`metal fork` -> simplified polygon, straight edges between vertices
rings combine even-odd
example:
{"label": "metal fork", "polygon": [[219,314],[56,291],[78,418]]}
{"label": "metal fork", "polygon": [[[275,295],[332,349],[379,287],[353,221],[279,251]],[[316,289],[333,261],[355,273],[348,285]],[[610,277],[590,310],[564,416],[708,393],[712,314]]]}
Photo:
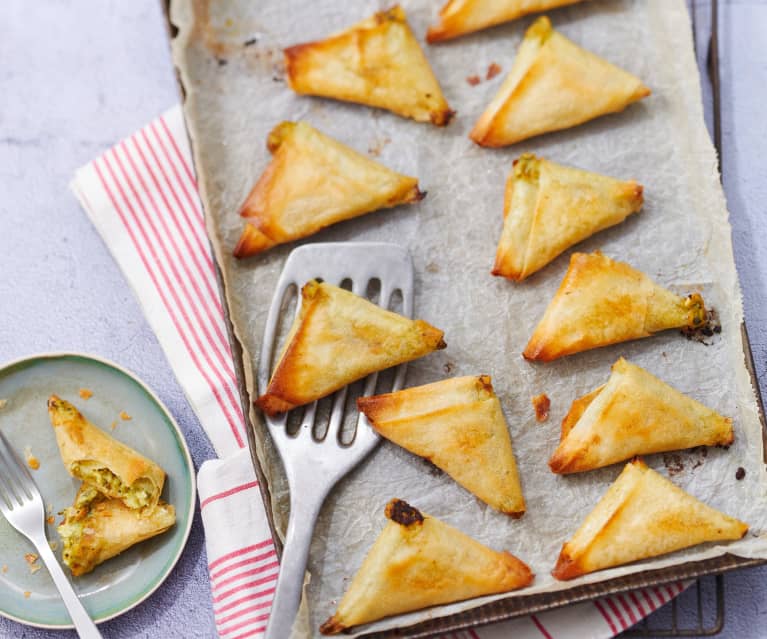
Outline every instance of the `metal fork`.
{"label": "metal fork", "polygon": [[59,592],[80,637],[87,639],[101,639],[101,634],[83,606],[48,544],[44,526],[44,507],[41,495],[25,464],[20,460],[9,444],[4,434],[0,430],[0,511],[14,528],[29,539],[35,546],[39,555],[49,572]]}
{"label": "metal fork", "polygon": [[[288,413],[273,417],[264,416],[285,468],[290,490],[290,515],[276,591],[266,633],[267,639],[281,639],[288,636],[299,607],[303,582],[314,525],[323,501],[336,482],[362,460],[378,444],[379,438],[362,414],[358,415],[355,433],[351,442],[343,444],[340,433],[348,391],[346,387],[334,393],[327,431],[320,439],[313,432],[318,402],[294,410],[303,410],[300,430],[293,436],[287,431]],[[260,389],[266,388],[270,378],[280,316],[286,293],[292,285],[299,290],[309,279],[320,278],[327,283],[338,285],[347,280],[352,281],[352,292],[364,296],[372,279],[380,281],[379,306],[388,308],[397,290],[402,296],[402,314],[411,317],[413,310],[413,267],[411,257],[405,249],[391,243],[325,243],[306,245],[294,250],[286,262],[275,291],[267,319],[258,372],[258,385]],[[403,386],[406,368],[404,364],[397,368],[391,390],[398,390]],[[363,394],[370,395],[375,391],[378,375],[373,373],[365,380]],[[296,313],[301,309],[299,295]]]}

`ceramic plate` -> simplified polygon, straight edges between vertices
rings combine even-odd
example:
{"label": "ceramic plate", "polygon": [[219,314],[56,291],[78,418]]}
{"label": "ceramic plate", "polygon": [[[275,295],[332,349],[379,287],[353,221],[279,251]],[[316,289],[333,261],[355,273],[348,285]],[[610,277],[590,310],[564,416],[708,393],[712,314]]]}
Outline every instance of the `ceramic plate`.
{"label": "ceramic plate", "polygon": [[[53,393],[73,403],[89,420],[160,465],[168,474],[161,498],[175,506],[177,519],[175,526],[164,534],[141,543],[99,566],[91,573],[71,580],[89,614],[98,622],[108,620],[136,606],[158,588],[175,565],[188,538],[195,504],[195,483],[192,462],[180,429],[168,411],[151,391],[131,373],[108,361],[80,354],[52,354],[31,357],[0,367],[0,398],[8,401],[0,411],[0,427],[22,459],[26,448],[40,461],[40,468],[32,473],[46,504],[54,515],[73,502],[79,483],[67,473],[62,463],[47,412],[46,400]],[[24,558],[25,553],[34,552],[33,546],[0,515],[0,614],[25,624],[51,628],[72,627],[69,618],[45,567],[33,574]],[[48,539],[57,543],[55,554],[60,560],[61,548],[55,527],[61,518],[56,516],[55,524],[46,524]],[[80,389],[88,389],[94,394],[87,400],[80,396]]]}

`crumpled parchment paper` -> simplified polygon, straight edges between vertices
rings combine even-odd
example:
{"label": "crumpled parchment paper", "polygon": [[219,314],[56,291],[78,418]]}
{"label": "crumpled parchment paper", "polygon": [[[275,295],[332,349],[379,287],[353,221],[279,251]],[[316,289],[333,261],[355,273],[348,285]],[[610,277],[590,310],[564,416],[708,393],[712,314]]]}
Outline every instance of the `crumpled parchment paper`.
{"label": "crumpled parchment paper", "polygon": [[[386,442],[336,487],[321,512],[311,550],[308,595],[309,635],[330,614],[384,523],[383,507],[391,497],[400,497],[496,549],[507,549],[527,562],[538,576],[526,595],[724,554],[767,558],[767,515],[761,427],[741,345],[742,310],[725,203],[716,168],[715,153],[705,129],[689,19],[683,0],[594,0],[550,13],[554,26],[569,38],[641,77],[654,94],[624,111],[563,132],[545,135],[501,150],[482,149],[466,136],[510,69],[529,18],[424,50],[457,117],[443,130],[362,106],[294,94],[284,83],[281,48],[337,32],[387,5],[371,0],[350,3],[337,0],[238,0],[221,4],[175,0],[171,18],[180,30],[172,46],[186,92],[185,112],[193,144],[210,235],[227,284],[228,302],[238,335],[245,345],[248,389],[255,398],[254,374],[268,306],[283,263],[293,244],[241,262],[230,257],[243,226],[237,210],[271,158],[264,143],[271,128],[284,119],[302,119],[398,171],[417,176],[428,197],[419,204],[374,213],[333,227],[305,241],[378,240],[405,245],[412,253],[416,271],[416,315],[445,330],[448,348],[409,365],[408,386],[456,375],[489,373],[505,410],[527,501],[527,514],[517,521],[495,512],[424,461]],[[612,363],[622,355],[734,420],[736,442],[727,450],[711,448],[648,457],[645,461],[697,497],[752,525],[746,539],[723,546],[710,545],[560,583],[549,575],[563,542],[568,539],[622,469],[621,465],[568,477],[552,475],[546,464],[559,439],[559,423],[574,399],[606,381]],[[642,212],[580,244],[576,250],[602,252],[630,263],[679,293],[699,290],[719,314],[723,329],[704,346],[672,331],[651,338],[591,351],[547,364],[529,364],[519,355],[565,272],[571,250],[520,285],[489,275],[501,227],[504,184],[513,159],[526,150],[564,164],[638,181],[646,187]],[[278,528],[285,530],[288,493],[282,468],[258,414],[254,413],[259,458],[268,477]],[[402,0],[412,27],[421,41],[441,3],[428,0]],[[479,605],[493,596],[378,622],[367,630],[395,627]],[[545,392],[552,400],[548,422],[536,423],[530,397]],[[488,81],[487,68],[496,62],[504,72]],[[743,481],[734,479],[739,466],[747,470]],[[466,79],[476,74],[482,81],[473,86]]]}

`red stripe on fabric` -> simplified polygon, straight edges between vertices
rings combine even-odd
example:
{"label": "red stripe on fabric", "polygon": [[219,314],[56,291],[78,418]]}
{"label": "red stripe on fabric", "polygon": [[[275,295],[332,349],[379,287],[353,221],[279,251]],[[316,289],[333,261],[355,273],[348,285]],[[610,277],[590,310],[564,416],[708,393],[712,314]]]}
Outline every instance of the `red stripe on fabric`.
{"label": "red stripe on fabric", "polygon": [[243,578],[252,576],[280,566],[278,561],[275,561],[232,576],[218,583],[213,585],[213,590],[215,591],[228,584]]}
{"label": "red stripe on fabric", "polygon": [[[218,609],[214,608],[214,615],[218,615],[246,602],[254,600],[266,596],[273,595],[276,589],[275,586],[255,593],[251,593],[232,602],[230,602]],[[274,598],[269,598],[268,603],[272,602]]]}
{"label": "red stripe on fabric", "polygon": [[[218,387],[214,384],[195,355],[199,351],[222,383],[225,391],[229,390],[218,369],[214,367],[198,335],[194,330],[174,288],[170,285],[170,280],[149,239],[138,215],[126,195],[108,159],[107,154],[103,154],[102,159],[143,238],[175,303],[175,307],[169,304],[157,280],[153,277],[156,288],[170,314],[174,316],[174,322],[198,370],[206,379],[223,412],[226,417],[235,438],[240,448],[244,447],[244,441],[218,390]],[[111,153],[138,203],[143,206],[129,177],[114,149],[107,153]],[[186,324],[187,329],[196,343],[198,350],[192,349],[182,330],[181,325],[173,312],[174,307],[179,311]],[[236,414],[242,424],[242,415],[238,404]],[[137,250],[143,254],[139,244],[134,241]],[[147,260],[143,259],[146,268],[149,269]],[[113,205],[117,206],[116,200],[112,198]],[[106,188],[106,183],[102,180],[102,184]]]}
{"label": "red stripe on fabric", "polygon": [[266,620],[269,616],[269,613],[265,613],[251,619],[247,619],[236,625],[222,630],[218,630],[218,634],[221,636],[227,635],[234,631],[239,630],[254,623]]}
{"label": "red stripe on fabric", "polygon": [[214,574],[209,574],[212,581],[216,580],[217,578],[230,571],[243,566],[253,563],[255,563],[276,555],[275,549],[274,549],[262,554],[247,558],[224,568]]}
{"label": "red stripe on fabric", "polygon": [[605,602],[611,611],[622,628],[623,629],[627,629],[628,625],[619,609],[615,603],[612,597],[606,597],[603,601]]}
{"label": "red stripe on fabric", "polygon": [[[159,207],[130,152],[124,140],[117,145],[126,157],[141,188],[141,193],[145,194],[164,232],[160,233],[142,200],[137,189],[133,185],[130,175],[121,163],[118,155],[115,156],[152,231],[159,247],[166,258],[179,290],[187,300],[192,310],[192,315],[197,321],[207,344],[211,347],[211,351],[215,356],[223,371],[229,372],[229,379],[233,378],[233,368],[231,353],[226,345],[227,341],[208,304],[194,304],[204,299],[195,275],[183,258],[183,254],[175,239],[177,234],[171,233]],[[135,141],[131,139],[145,169],[153,177],[145,158]],[[199,306],[202,306],[207,322],[199,312]],[[221,308],[219,303],[219,322],[221,319]],[[193,289],[189,290],[187,280]],[[177,264],[181,265],[181,270],[177,269]],[[211,335],[210,327],[212,327],[214,335]]]}
{"label": "red stripe on fabric", "polygon": [[[196,190],[196,185],[193,181],[194,195],[191,195],[184,181],[179,174],[176,166],[176,162],[172,159],[171,155],[162,139],[160,134],[157,129],[156,121],[149,124],[151,130],[158,142],[176,178],[177,182],[181,187],[186,199],[196,214],[200,221],[204,221],[204,215],[199,195]],[[186,165],[182,157],[181,161],[182,165]],[[169,136],[173,142],[172,135]]]}
{"label": "red stripe on fabric", "polygon": [[665,585],[667,586],[664,586],[666,591],[669,596],[669,600],[673,599],[678,593],[674,591],[674,590],[671,586]]}
{"label": "red stripe on fabric", "polygon": [[472,639],[480,639],[479,635],[478,635],[474,629],[468,629],[468,632],[471,638]]}
{"label": "red stripe on fabric", "polygon": [[653,586],[652,588],[654,593],[658,599],[661,603],[663,606],[666,602],[666,596],[660,591],[658,587]]}
{"label": "red stripe on fabric", "polygon": [[549,633],[534,613],[529,616],[536,627],[545,638],[546,639],[553,639],[552,635]]}
{"label": "red stripe on fabric", "polygon": [[645,589],[638,591],[641,592],[643,596],[649,607],[649,612],[652,612],[657,609],[658,605],[652,599],[649,592]]}
{"label": "red stripe on fabric", "polygon": [[248,583],[237,586],[213,598],[213,603],[218,603],[232,595],[247,589],[256,587],[277,579],[278,573],[274,571],[274,573]]}
{"label": "red stripe on fabric", "polygon": [[638,620],[631,607],[623,596],[623,595],[619,593],[616,596],[618,600],[621,604],[624,610],[625,610],[632,625],[636,624]]}
{"label": "red stripe on fabric", "polygon": [[637,597],[634,591],[629,591],[628,595],[638,610],[641,617],[645,617],[648,613],[645,611],[643,606]]}
{"label": "red stripe on fabric", "polygon": [[258,486],[258,481],[254,481],[249,483],[234,487],[228,490],[212,495],[201,502],[201,509],[205,508],[208,504],[214,501],[225,498],[232,495]]}
{"label": "red stripe on fabric", "polygon": [[615,625],[612,619],[599,600],[594,600],[593,602],[598,611],[599,611],[612,631],[613,635],[618,635],[618,629]]}
{"label": "red stripe on fabric", "polygon": [[228,560],[273,544],[273,539],[267,539],[256,544],[238,549],[230,552],[209,563],[208,567],[211,572],[215,567]]}
{"label": "red stripe on fabric", "polygon": [[677,595],[681,594],[685,589],[685,586],[683,582],[678,582],[675,584],[677,588]]}
{"label": "red stripe on fabric", "polygon": [[165,121],[164,116],[160,116],[158,119],[165,131],[167,136],[171,143],[186,173],[188,178],[195,188],[197,188],[197,181],[191,169],[176,143],[175,139]]}
{"label": "red stripe on fabric", "polygon": [[[177,218],[161,186],[158,178],[152,169],[135,141],[135,135],[132,139],[143,160],[148,171],[154,183],[174,221],[198,269],[203,277],[209,294],[215,303],[219,314],[223,317],[223,308],[220,301],[220,295],[210,286],[210,277],[214,275],[214,268],[209,248],[203,244],[198,234],[193,232],[195,227],[199,227],[199,223],[190,219],[187,211],[181,202],[175,190],[173,181],[169,178],[159,159],[146,133],[146,129],[141,129],[140,134],[171,194],[178,210],[183,216],[185,225]],[[196,244],[196,250],[192,248],[190,243],[182,232],[185,228],[194,239]],[[198,258],[199,254],[204,258],[205,264],[200,264]]]}
{"label": "red stripe on fabric", "polygon": [[[93,165],[100,182],[128,233],[139,256],[174,324],[180,337],[197,368],[207,383],[218,402],[229,424],[233,434],[240,447],[245,446],[235,425],[227,411],[225,410],[217,388],[202,366],[183,329],[173,307],[169,302],[148,259],[127,219],[122,207],[118,204],[116,196],[109,187],[105,177],[99,165],[99,160],[95,160]],[[101,159],[131,214],[135,219],[135,213],[105,154]],[[143,229],[139,223],[139,229],[146,240]],[[158,266],[162,272],[162,267],[158,262]]]}
{"label": "red stripe on fabric", "polygon": [[270,600],[259,603],[244,609],[238,611],[220,619],[216,619],[216,625],[222,625],[239,617],[245,614],[271,606],[272,600]]}
{"label": "red stripe on fabric", "polygon": [[253,630],[236,636],[229,639],[245,639],[262,633],[266,630],[266,626],[262,626]]}

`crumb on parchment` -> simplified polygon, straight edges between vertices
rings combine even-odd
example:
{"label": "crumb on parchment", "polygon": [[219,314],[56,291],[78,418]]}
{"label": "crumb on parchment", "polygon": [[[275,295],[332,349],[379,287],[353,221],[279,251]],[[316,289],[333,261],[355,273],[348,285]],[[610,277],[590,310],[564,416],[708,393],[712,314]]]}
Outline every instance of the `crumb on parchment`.
{"label": "crumb on parchment", "polygon": [[502,71],[502,67],[493,61],[487,68],[486,77],[487,80],[490,80],[497,76]]}
{"label": "crumb on parchment", "polygon": [[90,399],[93,395],[93,391],[87,388],[82,388],[80,389],[79,390],[79,395],[82,399],[86,400]]}
{"label": "crumb on parchment", "polygon": [[550,400],[545,393],[532,397],[531,401],[535,411],[537,422],[544,422],[548,419],[550,406]]}
{"label": "crumb on parchment", "polygon": [[120,420],[127,421],[132,420],[132,417],[124,410],[119,413]]}

